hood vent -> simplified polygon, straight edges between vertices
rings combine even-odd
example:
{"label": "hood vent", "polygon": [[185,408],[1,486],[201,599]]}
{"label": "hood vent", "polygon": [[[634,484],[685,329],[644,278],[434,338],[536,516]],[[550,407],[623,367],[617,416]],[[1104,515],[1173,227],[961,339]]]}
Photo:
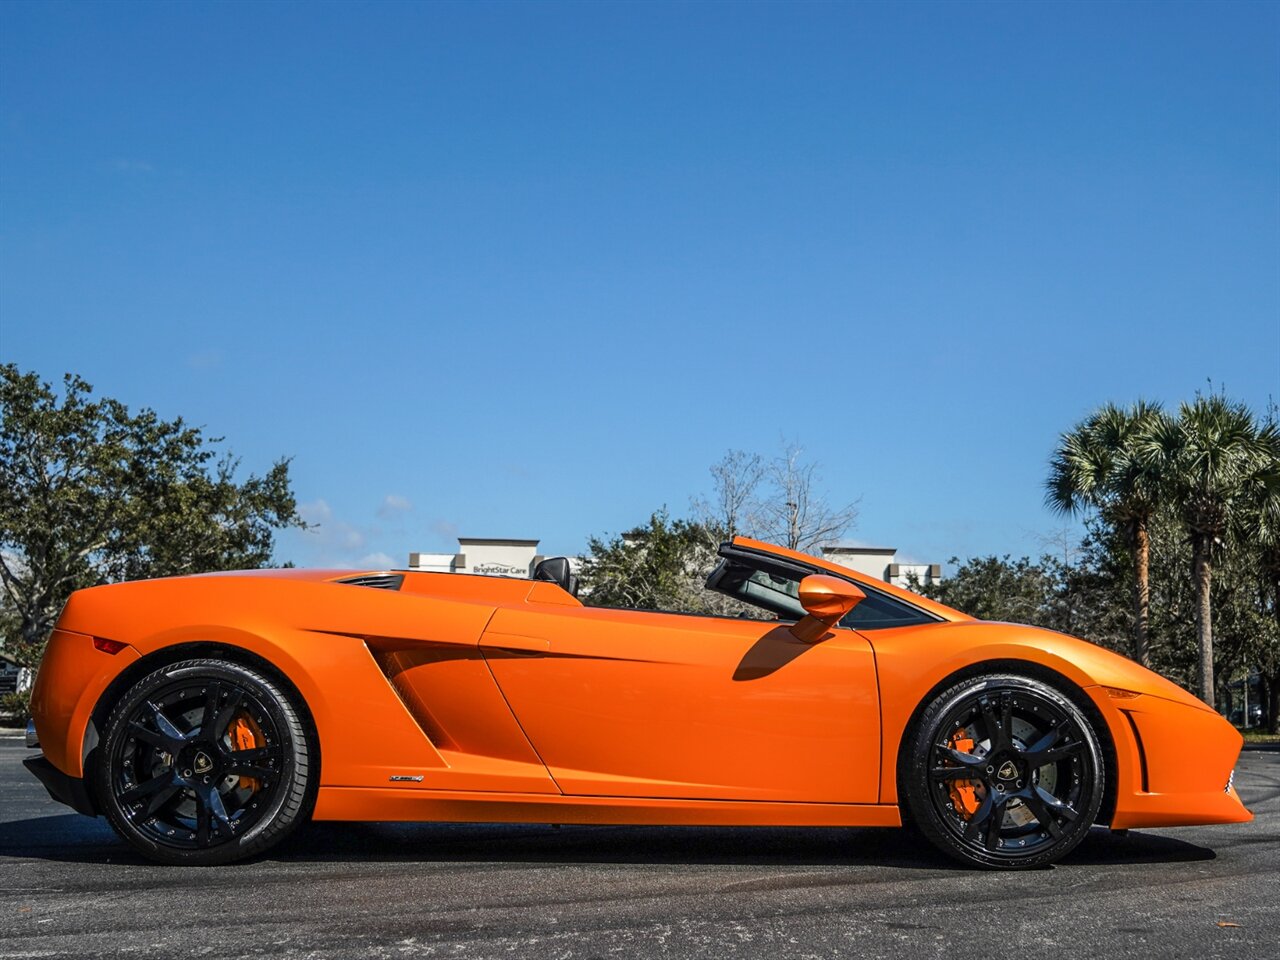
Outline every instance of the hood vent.
{"label": "hood vent", "polygon": [[398,591],[403,583],[404,574],[370,574],[334,581],[339,583]]}

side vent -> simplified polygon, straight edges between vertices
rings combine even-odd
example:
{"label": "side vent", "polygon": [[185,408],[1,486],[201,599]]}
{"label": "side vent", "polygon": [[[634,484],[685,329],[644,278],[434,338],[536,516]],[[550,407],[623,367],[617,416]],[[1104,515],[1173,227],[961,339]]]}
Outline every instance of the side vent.
{"label": "side vent", "polygon": [[371,574],[334,581],[340,583],[396,591],[400,590],[404,578],[404,574]]}
{"label": "side vent", "polygon": [[1120,712],[1124,715],[1130,726],[1136,743],[1139,758],[1141,787],[1142,792],[1150,792],[1147,757],[1143,740],[1136,721],[1129,711],[1121,710]]}
{"label": "side vent", "polygon": [[452,652],[447,649],[437,649],[429,645],[422,645],[415,649],[399,649],[381,644],[372,638],[366,638],[366,645],[380,670],[386,678],[395,693],[431,744],[438,749],[455,749],[455,744],[433,714],[428,705],[415,687],[410,676],[415,670],[427,669],[443,655],[447,657]]}

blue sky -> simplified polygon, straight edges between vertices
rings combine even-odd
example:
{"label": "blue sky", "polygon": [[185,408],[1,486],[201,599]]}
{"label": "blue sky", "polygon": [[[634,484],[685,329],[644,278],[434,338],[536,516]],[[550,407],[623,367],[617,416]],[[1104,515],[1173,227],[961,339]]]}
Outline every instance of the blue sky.
{"label": "blue sky", "polygon": [[318,530],[281,537],[279,558],[324,565],[452,547],[454,535],[540,537],[547,552],[577,552],[590,534],[624,530],[664,503],[679,514],[708,483],[708,466],[730,446],[772,453],[787,436],[819,461],[832,499],[862,498],[855,538],[895,546],[924,561],[989,552],[1035,553],[1061,522],[1042,507],[1044,467],[1057,435],[1104,400],[1187,399],[1209,379],[1260,409],[1280,386],[1280,4],[70,4],[0,4],[0,357],[53,378],[72,369],[107,394],[206,426],[256,470],[292,456],[296,490]]}

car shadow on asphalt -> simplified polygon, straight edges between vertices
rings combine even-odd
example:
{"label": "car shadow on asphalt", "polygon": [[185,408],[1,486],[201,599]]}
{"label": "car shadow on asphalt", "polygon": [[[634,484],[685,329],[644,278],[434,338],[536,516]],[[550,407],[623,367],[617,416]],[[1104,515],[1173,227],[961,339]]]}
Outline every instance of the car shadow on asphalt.
{"label": "car shadow on asphalt", "polygon": [[[550,825],[353,823],[322,822],[305,825],[279,847],[255,859],[260,862],[441,862],[563,864],[819,866],[877,866],[938,871],[968,869],[934,850],[927,841],[907,829],[556,826]],[[116,838],[104,820],[67,814],[0,822],[0,855],[56,861],[105,864],[151,864]],[[1213,849],[1156,833],[1115,834],[1097,827],[1061,864],[1065,866],[1114,865],[1197,862],[1216,858]]]}

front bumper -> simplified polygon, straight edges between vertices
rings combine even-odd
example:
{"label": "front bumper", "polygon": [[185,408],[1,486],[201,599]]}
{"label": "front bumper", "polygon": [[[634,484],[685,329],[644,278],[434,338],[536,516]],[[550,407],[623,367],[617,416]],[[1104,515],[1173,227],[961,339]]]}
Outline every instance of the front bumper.
{"label": "front bumper", "polygon": [[23,764],[43,785],[52,799],[68,806],[82,814],[96,817],[98,812],[84,780],[70,776],[57,769],[44,755],[24,759]]}
{"label": "front bumper", "polygon": [[1112,829],[1185,826],[1249,822],[1253,818],[1232,785],[1234,770],[1244,739],[1226,720],[1210,709],[1170,701],[1151,694],[1120,701],[1116,709],[1126,727],[1115,739],[1121,773],[1116,809],[1111,824]]}

